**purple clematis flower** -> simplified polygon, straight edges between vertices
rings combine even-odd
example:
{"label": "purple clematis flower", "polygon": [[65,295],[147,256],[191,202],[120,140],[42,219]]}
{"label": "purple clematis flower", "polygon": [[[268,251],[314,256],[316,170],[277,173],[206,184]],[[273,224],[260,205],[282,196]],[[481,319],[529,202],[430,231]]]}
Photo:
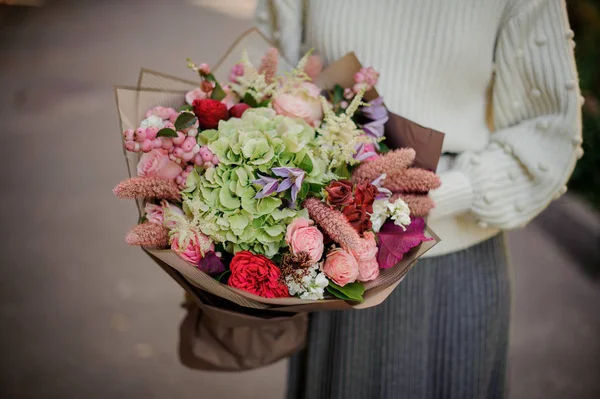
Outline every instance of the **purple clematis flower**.
{"label": "purple clematis flower", "polygon": [[372,120],[379,120],[388,117],[388,112],[387,108],[383,104],[383,97],[377,97],[377,98],[369,102],[369,106],[362,107],[361,110],[364,116],[365,116]]}
{"label": "purple clematis flower", "polygon": [[392,196],[392,192],[388,189],[382,186],[383,182],[387,176],[385,173],[384,173],[370,183],[373,185],[379,190],[379,194],[376,197],[376,199],[384,199],[389,198]]}
{"label": "purple clematis flower", "polygon": [[384,134],[384,125],[389,120],[388,116],[383,117],[385,118],[378,119],[363,125],[362,128],[367,134],[372,136],[376,138],[381,138]]}
{"label": "purple clematis flower", "polygon": [[260,179],[254,180],[253,179],[252,183],[263,186],[263,188],[254,197],[258,199],[266,197],[277,191],[279,186],[279,181],[278,179],[265,176],[259,174]]}
{"label": "purple clematis flower", "polygon": [[301,187],[303,181],[305,177],[305,171],[299,168],[279,167],[275,167],[277,168],[272,168],[272,172],[277,176],[286,178],[278,185],[277,192],[282,192],[287,190],[291,187],[291,198],[293,203],[295,203],[297,198],[298,193]]}

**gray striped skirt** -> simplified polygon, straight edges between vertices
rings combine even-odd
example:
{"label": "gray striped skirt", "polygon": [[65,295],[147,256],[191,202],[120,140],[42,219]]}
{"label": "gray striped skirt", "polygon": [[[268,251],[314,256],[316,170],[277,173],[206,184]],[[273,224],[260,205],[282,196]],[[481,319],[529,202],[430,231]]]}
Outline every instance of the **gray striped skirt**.
{"label": "gray striped skirt", "polygon": [[457,398],[504,398],[510,302],[510,296],[504,236],[499,235],[465,250],[443,256],[421,260],[383,304],[373,308],[357,311],[342,311],[320,312],[312,314],[307,348],[291,358],[288,385],[288,399],[416,398],[420,399]]}

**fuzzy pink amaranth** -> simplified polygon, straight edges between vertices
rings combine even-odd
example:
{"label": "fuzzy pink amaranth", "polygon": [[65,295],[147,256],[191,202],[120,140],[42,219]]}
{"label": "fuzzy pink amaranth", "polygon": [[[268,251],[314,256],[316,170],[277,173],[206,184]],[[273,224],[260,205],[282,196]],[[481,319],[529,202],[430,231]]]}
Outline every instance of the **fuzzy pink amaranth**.
{"label": "fuzzy pink amaranth", "polygon": [[376,158],[372,161],[364,162],[353,172],[352,177],[353,182],[369,181],[370,182],[385,174],[389,176],[394,172],[408,168],[414,161],[416,154],[413,148],[403,148],[401,149],[393,150]]}
{"label": "fuzzy pink amaranth", "polygon": [[319,75],[322,70],[322,63],[321,58],[317,55],[310,55],[307,59],[307,61],[304,67],[304,71],[313,81]]}
{"label": "fuzzy pink amaranth", "polygon": [[406,194],[398,193],[391,196],[390,202],[394,202],[396,199],[401,198],[406,202],[410,210],[410,215],[416,217],[424,217],[428,215],[431,209],[435,207],[435,204],[431,198],[427,195],[411,194]]}
{"label": "fuzzy pink amaranth", "polygon": [[113,191],[116,196],[122,199],[136,199],[153,198],[171,200],[180,200],[181,198],[178,185],[172,180],[153,177],[135,177],[124,180],[115,187]]}
{"label": "fuzzy pink amaranth", "polygon": [[155,223],[145,222],[134,227],[127,233],[125,240],[128,244],[148,247],[167,248],[169,243],[168,230],[163,226]]}
{"label": "fuzzy pink amaranth", "polygon": [[432,172],[421,168],[407,168],[409,169],[397,170],[388,174],[383,183],[383,186],[393,192],[418,193],[426,193],[429,191],[440,187],[441,183],[439,176]]}
{"label": "fuzzy pink amaranth", "polygon": [[309,198],[304,201],[303,206],[309,213],[311,219],[324,230],[331,239],[340,245],[343,249],[356,248],[362,246],[362,239],[357,232],[349,223],[346,217],[340,212],[331,208],[321,201],[315,198]]}
{"label": "fuzzy pink amaranth", "polygon": [[261,60],[261,63],[258,69],[258,72],[265,75],[265,80],[267,83],[271,83],[275,77],[278,65],[279,57],[279,51],[275,48],[269,48]]}

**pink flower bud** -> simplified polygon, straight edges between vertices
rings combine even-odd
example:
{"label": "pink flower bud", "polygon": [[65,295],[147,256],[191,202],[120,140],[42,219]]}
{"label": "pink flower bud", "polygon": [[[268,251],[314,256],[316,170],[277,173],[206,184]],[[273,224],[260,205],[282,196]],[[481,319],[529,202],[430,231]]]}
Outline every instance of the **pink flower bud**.
{"label": "pink flower bud", "polygon": [[210,69],[209,65],[205,63],[201,63],[198,67],[199,72],[205,75],[207,75],[210,73]]}
{"label": "pink flower bud", "polygon": [[154,148],[161,148],[163,145],[163,141],[162,139],[157,137],[153,140],[153,144]]}
{"label": "pink flower bud", "polygon": [[210,162],[205,162],[204,164],[204,168],[208,169],[209,168],[213,167],[214,165]]}
{"label": "pink flower bud", "polygon": [[134,130],[132,129],[128,129],[123,133],[123,137],[125,141],[132,141],[134,138]]}
{"label": "pink flower bud", "polygon": [[185,170],[185,171],[189,173],[193,171],[194,168],[193,165],[188,165]]}
{"label": "pink flower bud", "polygon": [[178,131],[177,132],[177,137],[172,138],[173,144],[176,144],[174,145],[179,146],[185,141],[186,137],[182,132]]}
{"label": "pink flower bud", "polygon": [[356,83],[353,87],[352,89],[355,93],[359,93],[361,90],[365,89],[365,90],[369,88],[368,84],[364,83]]}
{"label": "pink flower bud", "polygon": [[185,152],[189,152],[191,153],[193,149],[196,144],[196,139],[193,137],[187,137],[181,145],[181,147]]}
{"label": "pink flower bud", "polygon": [[346,100],[351,100],[355,95],[355,93],[350,88],[346,88],[344,89],[344,93],[343,95]]}
{"label": "pink flower bud", "polygon": [[129,140],[124,142],[124,147],[125,145],[126,150],[133,152],[136,152],[135,147],[136,142],[133,141],[133,140]]}
{"label": "pink flower bud", "polygon": [[361,83],[365,82],[366,78],[365,74],[362,71],[362,68],[361,71],[354,74],[354,79],[355,83]]}
{"label": "pink flower bud", "polygon": [[209,148],[205,146],[201,147],[198,154],[199,154],[204,162],[209,162],[213,159],[213,155]]}
{"label": "pink flower bud", "polygon": [[184,162],[188,162],[192,160],[195,156],[193,153],[194,152],[189,151],[191,152],[186,152],[182,155],[182,159]]}
{"label": "pink flower bud", "polygon": [[200,145],[198,144],[196,144],[193,149],[192,151],[195,155],[199,153],[200,147]]}
{"label": "pink flower bud", "polygon": [[175,130],[175,128],[173,124],[174,123],[169,122],[165,122],[165,123],[163,127],[163,128],[167,128]]}
{"label": "pink flower bud", "polygon": [[203,165],[204,162],[200,154],[197,154],[194,158],[194,164],[198,165],[199,166]]}
{"label": "pink flower bud", "polygon": [[175,178],[175,182],[179,185],[181,184],[183,180],[181,175],[180,175]]}
{"label": "pink flower bud", "polygon": [[134,140],[141,143],[142,142],[146,139],[146,134],[145,129],[141,128],[137,128],[134,132]]}
{"label": "pink flower bud", "polygon": [[170,108],[166,108],[167,112],[167,116],[168,115],[165,119],[169,118],[173,115],[179,115],[179,112],[173,108],[169,107]]}
{"label": "pink flower bud", "polygon": [[180,147],[175,147],[173,151],[173,155],[177,158],[181,158],[183,155],[185,151]]}
{"label": "pink flower bud", "polygon": [[149,126],[151,127],[146,128],[146,138],[152,140],[154,140],[157,136],[157,134],[159,130],[158,128],[154,126]]}
{"label": "pink flower bud", "polygon": [[203,80],[200,86],[200,87],[203,92],[208,93],[212,92],[212,91],[214,87],[212,82],[204,81]]}
{"label": "pink flower bud", "polygon": [[219,160],[217,156],[215,155],[214,155],[211,161],[213,165],[217,165],[219,164]]}
{"label": "pink flower bud", "polygon": [[146,153],[147,152],[149,152],[154,149],[154,145],[152,140],[148,139],[147,139],[142,142],[141,147],[142,151]]}
{"label": "pink flower bud", "polygon": [[341,107],[345,109],[346,108],[347,108],[349,104],[348,103],[347,101],[342,101],[340,104]]}
{"label": "pink flower bud", "polygon": [[174,145],[171,138],[162,138],[162,148],[166,150],[168,150],[172,149]]}

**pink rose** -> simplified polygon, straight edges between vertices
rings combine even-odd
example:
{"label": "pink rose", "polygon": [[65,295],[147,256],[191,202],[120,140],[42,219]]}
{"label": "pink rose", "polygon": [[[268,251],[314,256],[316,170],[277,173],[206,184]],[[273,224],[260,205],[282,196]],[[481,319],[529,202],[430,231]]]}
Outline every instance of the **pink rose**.
{"label": "pink rose", "polygon": [[323,118],[323,112],[321,103],[319,99],[320,89],[312,83],[304,82],[298,87],[297,93],[286,93],[277,95],[272,101],[272,105],[277,114],[295,118],[299,118],[303,119],[313,127],[317,126]]}
{"label": "pink rose", "polygon": [[201,100],[207,98],[207,93],[203,91],[200,87],[198,87],[186,93],[185,98],[185,100],[188,105],[192,105],[195,99],[196,100]]}
{"label": "pink rose", "polygon": [[355,282],[359,274],[358,265],[356,259],[351,254],[340,248],[336,248],[329,251],[323,266],[323,272],[336,284],[342,287],[347,284]]}
{"label": "pink rose", "polygon": [[167,151],[161,148],[159,149],[155,149],[142,155],[137,166],[137,172],[139,177],[157,177],[167,179],[175,179],[183,170],[180,165],[170,160]]}
{"label": "pink rose", "polygon": [[377,259],[378,249],[374,233],[369,231],[363,234],[362,246],[355,248],[350,248],[349,250],[352,255],[357,261],[359,274],[357,280],[361,282],[364,282],[373,280],[379,276],[379,266]]}
{"label": "pink rose", "polygon": [[193,234],[185,248],[182,248],[178,232],[175,233],[172,238],[171,247],[175,252],[185,260],[198,266],[199,261],[203,258],[207,252],[214,251],[214,243],[205,235],[199,232]]}
{"label": "pink rose", "polygon": [[298,218],[293,220],[291,224],[287,226],[286,237],[286,241],[294,255],[302,251],[309,254],[311,264],[315,264],[321,259],[324,248],[324,237],[317,227],[313,226],[313,221],[305,218]]}
{"label": "pink rose", "polygon": [[145,215],[149,222],[154,224],[163,225],[164,219],[163,206],[157,205],[151,203],[147,203],[144,209]]}

